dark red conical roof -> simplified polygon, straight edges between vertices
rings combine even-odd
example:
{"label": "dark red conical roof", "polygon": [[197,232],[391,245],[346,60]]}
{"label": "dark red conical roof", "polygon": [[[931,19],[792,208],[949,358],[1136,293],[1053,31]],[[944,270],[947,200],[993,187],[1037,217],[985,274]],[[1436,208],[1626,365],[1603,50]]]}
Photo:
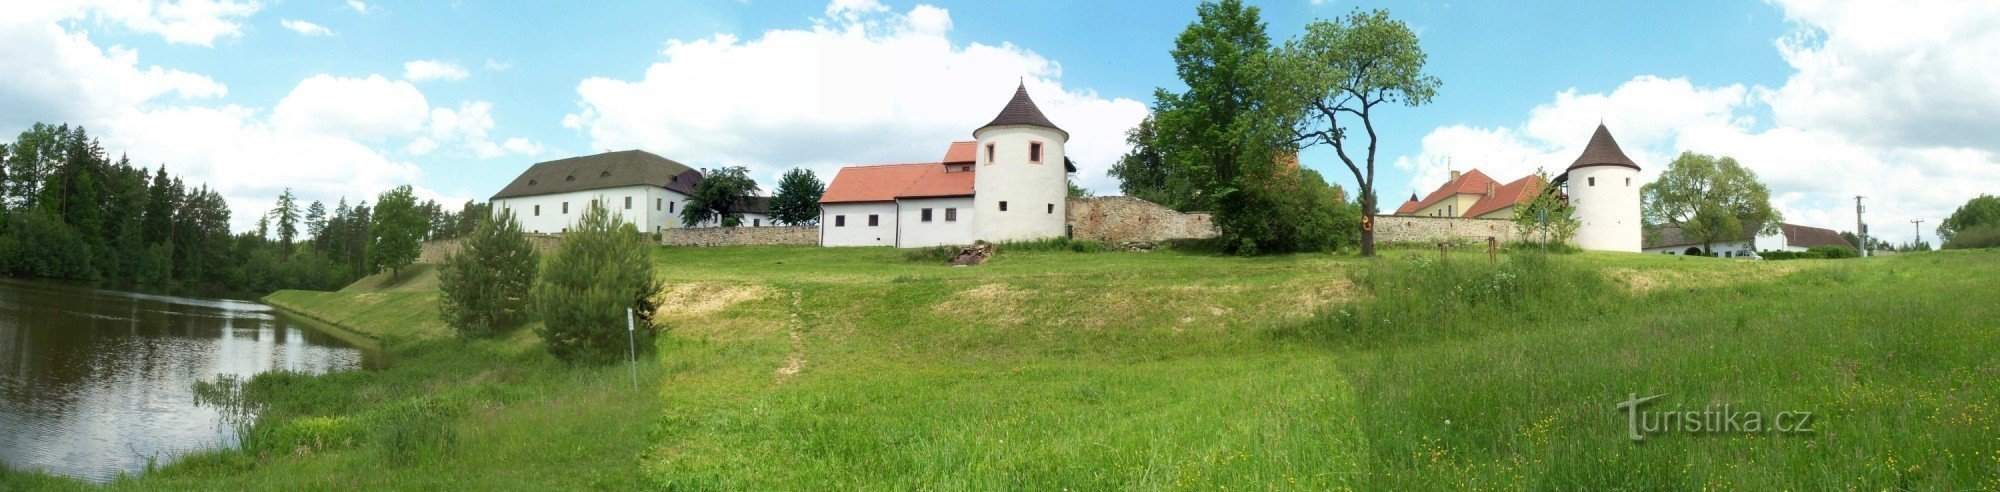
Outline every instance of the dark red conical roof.
{"label": "dark red conical roof", "polygon": [[1024,125],[1044,127],[1057,130],[1066,136],[1067,132],[1059,128],[1045,116],[1032,100],[1022,84],[1012,98],[992,121],[974,131],[975,134],[988,127],[1011,125]]}
{"label": "dark red conical roof", "polygon": [[1617,166],[1640,170],[1639,166],[1625,154],[1604,125],[1600,123],[1580,156],[1567,168],[1565,172],[1585,167],[1598,166]]}

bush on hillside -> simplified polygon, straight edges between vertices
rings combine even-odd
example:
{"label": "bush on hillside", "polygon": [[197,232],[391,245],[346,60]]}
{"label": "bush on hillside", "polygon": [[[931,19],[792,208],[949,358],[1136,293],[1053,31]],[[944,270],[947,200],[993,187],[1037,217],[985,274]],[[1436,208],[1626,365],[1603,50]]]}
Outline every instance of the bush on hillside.
{"label": "bush on hillside", "polygon": [[1807,253],[1817,253],[1820,257],[1830,259],[1839,259],[1854,258],[1858,257],[1858,253],[1854,249],[1838,246],[1816,246],[1808,249]]}
{"label": "bush on hillside", "polygon": [[1759,252],[1759,257],[1765,260],[1773,260],[1812,259],[1826,259],[1825,253],[1810,251],[1781,251],[1773,250]]}
{"label": "bush on hillside", "polygon": [[1968,249],[2000,247],[2000,226],[1988,225],[1981,225],[1958,231],[1952,238],[1943,245],[1943,249]]}
{"label": "bush on hillside", "polygon": [[661,288],[655,279],[647,241],[631,224],[616,218],[596,203],[587,208],[575,226],[563,236],[558,250],[547,259],[532,290],[535,310],[545,325],[537,331],[551,353],[566,361],[607,362],[624,358],[627,350],[626,308],[635,308],[639,330],[634,334],[638,347],[650,347],[654,333],[651,327],[652,299]]}
{"label": "bush on hillside", "polygon": [[539,258],[510,211],[499,218],[482,222],[470,236],[463,239],[458,250],[446,258],[439,270],[439,317],[465,337],[488,337],[518,326],[530,317],[529,302]]}

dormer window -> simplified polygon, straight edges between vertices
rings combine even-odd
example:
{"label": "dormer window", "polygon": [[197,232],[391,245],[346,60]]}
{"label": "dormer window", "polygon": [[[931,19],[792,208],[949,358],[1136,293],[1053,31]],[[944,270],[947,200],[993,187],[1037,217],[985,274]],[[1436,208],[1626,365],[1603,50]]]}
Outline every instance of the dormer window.
{"label": "dormer window", "polygon": [[611,173],[607,170],[600,172],[600,177],[609,177]]}
{"label": "dormer window", "polygon": [[575,179],[574,175],[568,175],[570,176],[566,176],[565,181],[574,181]]}
{"label": "dormer window", "polygon": [[533,186],[538,184],[538,181],[536,180],[531,179],[528,183],[528,185]]}
{"label": "dormer window", "polygon": [[989,143],[985,146],[986,154],[986,163],[990,165],[994,163],[995,159],[994,157],[995,151],[995,144]]}
{"label": "dormer window", "polygon": [[1038,164],[1042,162],[1042,158],[1043,144],[1040,142],[1031,142],[1029,146],[1029,162]]}

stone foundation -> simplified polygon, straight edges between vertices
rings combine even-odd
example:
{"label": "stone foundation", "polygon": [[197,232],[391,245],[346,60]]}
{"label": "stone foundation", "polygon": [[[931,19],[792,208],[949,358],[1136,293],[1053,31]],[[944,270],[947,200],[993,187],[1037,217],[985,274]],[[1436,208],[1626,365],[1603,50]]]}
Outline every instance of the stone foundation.
{"label": "stone foundation", "polygon": [[784,227],[736,227],[732,228],[716,227],[669,229],[664,232],[660,244],[667,246],[689,246],[693,247],[790,244],[805,245],[819,245],[820,233],[818,226],[786,226]]}
{"label": "stone foundation", "polygon": [[1483,242],[1490,237],[1496,238],[1503,243],[1516,241],[1520,236],[1512,220],[1470,218],[1391,215],[1382,215],[1375,218],[1375,238],[1377,242],[1433,243],[1446,241],[1453,242]]}

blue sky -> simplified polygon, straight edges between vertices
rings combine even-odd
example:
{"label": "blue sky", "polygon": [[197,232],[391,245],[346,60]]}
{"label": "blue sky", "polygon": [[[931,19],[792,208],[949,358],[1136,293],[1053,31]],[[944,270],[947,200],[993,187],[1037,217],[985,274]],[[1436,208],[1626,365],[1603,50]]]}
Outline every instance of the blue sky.
{"label": "blue sky", "polygon": [[[1178,88],[1169,54],[1174,36],[1193,19],[1196,2],[696,1],[557,6],[544,2],[402,2],[194,0],[175,2],[86,0],[32,6],[0,24],[0,71],[37,76],[0,82],[0,131],[11,135],[35,120],[87,124],[110,148],[214,184],[229,197],[243,226],[286,185],[314,200],[356,199],[405,182],[438,200],[484,199],[532,162],[608,149],[641,148],[700,167],[746,165],[767,185],[784,169],[802,165],[829,177],[841,165],[930,160],[993,114],[1021,78],[1058,123],[1070,129],[1083,183],[1103,194],[1117,188],[1102,172],[1124,148],[1117,134],[1142,116],[1155,88]],[[1766,178],[1790,222],[1851,229],[1851,195],[1877,196],[1876,230],[1907,231],[1909,218],[1938,218],[1981,190],[2000,191],[1994,144],[1979,137],[2000,128],[1993,77],[1964,67],[1993,66],[1995,54],[1961,47],[2000,40],[2000,15],[1982,2],[1922,2],[1889,9],[1864,2],[1370,2],[1256,1],[1276,41],[1293,37],[1306,23],[1361,8],[1385,8],[1417,29],[1444,90],[1430,106],[1394,109],[1384,117],[1379,187],[1389,209],[1406,194],[1436,186],[1447,169],[1479,168],[1502,179],[1567,165],[1600,118],[1652,175],[1682,149],[1737,156]],[[1354,184],[1329,151],[1312,149],[1303,161],[1345,188]],[[415,64],[443,68],[427,76]]]}

